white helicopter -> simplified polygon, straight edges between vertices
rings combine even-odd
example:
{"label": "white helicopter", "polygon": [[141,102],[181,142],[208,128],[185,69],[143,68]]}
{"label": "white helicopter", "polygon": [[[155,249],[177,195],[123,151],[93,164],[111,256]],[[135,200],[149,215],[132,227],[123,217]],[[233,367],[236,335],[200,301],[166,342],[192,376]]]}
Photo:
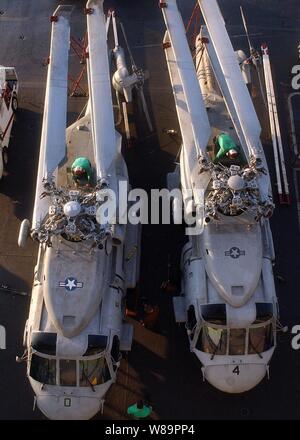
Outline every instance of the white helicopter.
{"label": "white helicopter", "polygon": [[[182,137],[182,147],[180,160],[180,182],[184,203],[185,218],[196,217],[197,234],[191,236],[182,251],[181,263],[182,277],[182,294],[173,298],[176,322],[185,322],[191,350],[201,362],[203,378],[220,390],[230,393],[242,393],[256,386],[269,372],[269,363],[276,346],[276,337],[278,309],[272,266],[275,257],[269,219],[274,209],[268,170],[260,138],[261,128],[239,64],[239,54],[235,53],[226,30],[224,21],[216,0],[198,0],[206,25],[202,27],[196,42],[196,70],[189,48],[182,20],[175,0],[160,3],[167,29],[164,45]],[[234,160],[226,156],[217,156],[222,147],[217,140],[224,134],[240,151]],[[174,218],[180,217],[180,205],[175,199],[173,205]],[[192,197],[187,193],[192,189]]]}
{"label": "white helicopter", "polygon": [[[50,419],[89,419],[102,409],[106,392],[115,381],[122,350],[131,350],[133,327],[124,321],[124,300],[127,288],[135,288],[139,271],[139,248],[140,232],[138,227],[118,223],[119,216],[127,214],[127,205],[116,214],[116,221],[101,224],[99,210],[108,194],[108,189],[112,189],[118,198],[118,185],[120,181],[128,182],[127,168],[121,153],[121,135],[115,131],[103,0],[88,0],[85,9],[89,42],[87,55],[88,69],[89,101],[85,115],[66,129],[68,58],[70,31],[69,19],[73,6],[58,6],[51,18],[52,28],[50,57],[47,80],[43,123],[34,211],[31,227],[28,219],[22,222],[19,237],[19,245],[24,246],[30,229],[31,237],[39,242],[38,260],[35,268],[30,310],[24,334],[25,353],[16,361],[27,360],[27,376],[36,395],[35,401],[39,409]],[[83,156],[88,158],[94,171],[89,185],[83,187],[75,184],[71,170],[74,159]]]}

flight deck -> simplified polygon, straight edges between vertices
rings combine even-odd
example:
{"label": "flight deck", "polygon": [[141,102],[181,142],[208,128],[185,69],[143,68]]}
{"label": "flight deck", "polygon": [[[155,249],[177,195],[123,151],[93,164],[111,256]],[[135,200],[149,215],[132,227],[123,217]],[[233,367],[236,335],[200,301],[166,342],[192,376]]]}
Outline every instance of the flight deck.
{"label": "flight deck", "polygon": [[[276,207],[271,223],[276,255],[274,271],[282,325],[290,326],[288,333],[278,333],[278,346],[270,367],[270,379],[265,378],[255,389],[240,395],[225,395],[202,380],[201,368],[189,351],[185,328],[175,323],[171,297],[180,292],[180,251],[186,240],[183,227],[174,225],[144,225],[142,231],[141,271],[138,295],[146,298],[160,309],[158,324],[153,330],[146,329],[136,320],[129,318],[134,327],[134,338],[132,351],[122,359],[116,384],[112,386],[106,397],[103,414],[98,413],[96,419],[118,420],[126,418],[126,407],[149,394],[153,410],[152,418],[156,420],[249,419],[299,419],[300,397],[299,373],[300,353],[291,348],[291,327],[300,323],[299,269],[300,241],[298,199],[300,192],[296,158],[291,147],[288,114],[288,95],[292,93],[290,72],[293,65],[299,64],[297,49],[300,39],[300,14],[296,0],[275,3],[271,0],[262,0],[258,3],[245,0],[218,0],[235,48],[248,49],[239,12],[240,4],[247,11],[249,30],[257,47],[266,40],[270,49],[279,104],[280,117],[291,197],[291,206],[280,205],[276,193],[275,169],[266,111],[261,100],[258,85],[253,90],[253,98],[263,130],[263,142],[271,176]],[[0,290],[0,324],[6,327],[7,349],[0,351],[1,372],[0,386],[2,397],[0,401],[0,419],[27,420],[44,418],[37,408],[33,412],[33,393],[26,378],[25,364],[16,365],[15,356],[21,354],[24,325],[28,314],[34,267],[38,249],[36,244],[30,241],[25,249],[19,249],[17,243],[18,231],[22,218],[31,218],[33,208],[41,132],[50,38],[50,17],[57,5],[73,3],[68,1],[2,0],[0,7],[0,64],[16,67],[19,83],[19,106],[10,141],[8,170],[0,182],[0,203],[2,218],[0,225],[0,284],[10,285],[15,292]],[[155,0],[136,2],[125,0],[105,0],[105,9],[114,8],[123,23],[131,49],[138,64],[151,73],[144,89],[155,131],[149,135],[141,110],[138,139],[132,146],[124,145],[123,152],[127,163],[131,186],[146,189],[166,187],[166,175],[173,170],[178,159],[181,141],[172,91],[162,43],[165,28],[161,12]],[[71,35],[82,42],[85,34],[84,1],[75,1],[71,21]],[[74,123],[87,102],[86,97],[74,96],[68,100],[68,125]],[[177,4],[186,24],[195,6],[195,1],[178,0]],[[70,61],[70,72],[74,77],[80,66],[74,54]],[[69,170],[76,151],[63,166]],[[29,294],[26,296],[18,294],[18,290]],[[82,131],[83,141],[87,134]],[[83,78],[82,87],[88,79]]]}

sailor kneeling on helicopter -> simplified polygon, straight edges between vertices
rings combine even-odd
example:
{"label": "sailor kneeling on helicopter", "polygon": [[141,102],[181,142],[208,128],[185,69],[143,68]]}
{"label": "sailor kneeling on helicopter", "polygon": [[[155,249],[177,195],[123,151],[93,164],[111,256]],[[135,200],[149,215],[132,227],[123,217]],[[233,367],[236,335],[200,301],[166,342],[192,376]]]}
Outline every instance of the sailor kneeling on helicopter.
{"label": "sailor kneeling on helicopter", "polygon": [[238,161],[240,158],[240,150],[238,146],[235,142],[228,134],[223,132],[214,138],[214,142],[216,147],[217,147],[217,152],[216,156],[214,160],[215,164],[217,162],[223,161],[221,160],[224,159],[230,160],[231,164],[234,161]]}
{"label": "sailor kneeling on helicopter", "polygon": [[73,163],[71,168],[72,174],[73,179],[77,187],[78,186],[90,186],[91,184],[93,173],[92,167],[90,162],[87,158],[83,157],[78,157]]}

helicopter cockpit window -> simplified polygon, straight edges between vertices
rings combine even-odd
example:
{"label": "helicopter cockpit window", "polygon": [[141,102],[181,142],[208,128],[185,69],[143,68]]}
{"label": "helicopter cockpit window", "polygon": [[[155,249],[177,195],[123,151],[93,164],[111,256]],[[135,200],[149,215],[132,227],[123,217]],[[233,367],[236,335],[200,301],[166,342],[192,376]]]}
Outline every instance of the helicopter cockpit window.
{"label": "helicopter cockpit window", "polygon": [[256,321],[254,322],[258,323],[265,322],[269,320],[273,317],[273,304],[271,303],[256,303]]}
{"label": "helicopter cockpit window", "polygon": [[208,305],[202,305],[201,308],[201,313],[204,320],[205,321],[213,324],[222,325],[226,325],[226,305],[224,304],[210,304]]}
{"label": "helicopter cockpit window", "polygon": [[105,357],[102,357],[97,359],[91,360],[79,361],[79,382],[80,386],[85,387],[91,386],[92,387],[106,382],[111,379],[111,377],[107,363]]}
{"label": "helicopter cockpit window", "polygon": [[248,354],[255,354],[264,352],[268,350],[273,347],[274,343],[273,327],[271,323],[269,325],[265,326],[258,327],[254,327],[249,329],[248,352]]}
{"label": "helicopter cockpit window", "polygon": [[244,355],[245,353],[246,332],[246,329],[230,329],[229,346],[229,355]]}
{"label": "helicopter cockpit window", "polygon": [[[112,347],[111,352],[112,359],[114,363],[117,363],[119,361],[120,357],[120,341],[118,337],[118,336],[115,335],[113,339]],[[116,365],[114,365],[114,369],[116,369]]]}
{"label": "helicopter cockpit window", "polygon": [[60,385],[63,386],[76,386],[76,361],[74,360],[60,360]]}
{"label": "helicopter cockpit window", "polygon": [[187,328],[191,331],[194,329],[197,323],[197,319],[195,313],[195,309],[193,305],[190,305],[187,312]]}
{"label": "helicopter cockpit window", "polygon": [[32,354],[30,368],[30,376],[37,381],[43,384],[54,385],[56,384],[56,359],[50,359],[41,357],[35,354]]}
{"label": "helicopter cockpit window", "polygon": [[215,328],[205,325],[201,328],[196,347],[198,350],[215,355],[226,355],[227,343],[227,330],[220,328]]}
{"label": "helicopter cockpit window", "polygon": [[56,355],[56,349],[57,335],[56,333],[38,332],[34,332],[33,331],[31,344],[32,348],[41,353],[47,354],[50,355]]}
{"label": "helicopter cockpit window", "polygon": [[6,81],[17,81],[17,79],[16,74],[14,69],[6,69],[5,71],[5,75]]}
{"label": "helicopter cockpit window", "polygon": [[104,335],[88,335],[88,346],[86,351],[83,356],[89,356],[100,353],[106,349],[108,337]]}

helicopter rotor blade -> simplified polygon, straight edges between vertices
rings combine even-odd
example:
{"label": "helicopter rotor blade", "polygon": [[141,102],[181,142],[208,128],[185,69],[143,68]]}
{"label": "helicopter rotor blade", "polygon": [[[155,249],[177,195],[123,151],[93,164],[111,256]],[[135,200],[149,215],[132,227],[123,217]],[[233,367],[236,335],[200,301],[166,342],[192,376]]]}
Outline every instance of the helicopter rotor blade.
{"label": "helicopter rotor blade", "polygon": [[249,46],[250,52],[252,52],[254,48],[253,47],[251,43],[251,42],[248,29],[247,24],[243,10],[242,6],[240,6],[240,10],[243,23],[243,24],[245,31]]}
{"label": "helicopter rotor blade", "polygon": [[68,76],[68,58],[70,35],[70,27],[69,20],[73,7],[65,5],[57,8],[52,17],[52,26],[49,65],[48,69],[42,130],[36,192],[32,225],[35,229],[46,215],[48,208],[48,203],[46,199],[40,199],[43,189],[44,181],[51,181],[57,167],[65,156],[66,150],[66,130],[67,108]]}
{"label": "helicopter rotor blade", "polygon": [[262,60],[260,55],[255,50],[251,42],[249,33],[246,20],[242,6],[240,6],[240,10],[243,23],[250,50],[250,56],[251,54],[253,64],[257,72],[260,90],[264,105],[267,110],[267,101],[265,91],[263,85],[263,81],[261,73],[262,64]]}
{"label": "helicopter rotor blade", "polygon": [[51,42],[50,61],[47,79],[47,99],[45,104],[46,110],[46,118],[43,122],[44,141],[45,157],[45,178],[50,178],[60,161],[64,158],[66,149],[66,125],[67,103],[68,79],[68,59],[70,30],[69,19],[72,9],[68,9],[64,6],[59,6],[54,13],[54,17],[57,17],[57,21],[52,22],[52,35]]}
{"label": "helicopter rotor blade", "polygon": [[[165,37],[164,43],[170,47],[169,56],[168,66],[176,66],[176,72],[174,72],[176,78],[176,82],[179,81],[178,88],[176,85],[176,90],[181,87],[183,94],[182,98],[186,101],[186,111],[184,117],[180,111],[180,102],[176,101],[177,107],[177,111],[183,137],[187,135],[190,141],[190,134],[192,131],[193,142],[186,142],[186,145],[190,144],[191,150],[196,151],[198,156],[205,158],[207,157],[207,147],[211,134],[211,129],[200,86],[197,77],[194,64],[188,44],[182,18],[180,14],[175,0],[170,0],[167,8],[161,8],[168,33]],[[190,127],[187,128],[186,124],[182,122],[185,117],[189,119]],[[195,168],[195,161],[190,166]],[[172,74],[170,77],[172,83]]]}
{"label": "helicopter rotor blade", "polygon": [[242,75],[230,40],[226,29],[224,20],[219,7],[215,0],[198,0],[208,31],[212,45],[213,45],[220,64],[223,76],[225,80],[235,108],[236,108],[236,114],[239,119],[248,147],[249,155],[260,156],[263,152],[260,142],[261,127],[250,96]]}
{"label": "helicopter rotor blade", "polygon": [[123,25],[121,21],[119,21],[119,23],[123,36],[126,46],[130,59],[133,71],[136,71],[137,69],[137,65],[136,67],[135,61],[133,57],[132,52],[130,48],[126,33]]}
{"label": "helicopter rotor blade", "polygon": [[264,202],[270,199],[271,188],[268,167],[260,138],[261,134],[261,126],[250,95],[244,80],[231,43],[220,8],[215,0],[198,0],[199,5],[210,36],[210,39],[213,45],[230,95],[247,145],[249,157],[253,156],[257,161],[258,159],[264,168],[265,172],[260,175],[258,182],[261,198]]}
{"label": "helicopter rotor blade", "polygon": [[108,177],[112,163],[117,153],[116,135],[114,121],[111,87],[110,73],[107,44],[106,23],[103,8],[103,0],[88,0],[85,8],[93,13],[87,14],[88,48],[89,53],[88,62],[89,73],[88,77],[89,81],[90,108],[94,145],[94,151],[96,167],[97,180],[105,179]]}

